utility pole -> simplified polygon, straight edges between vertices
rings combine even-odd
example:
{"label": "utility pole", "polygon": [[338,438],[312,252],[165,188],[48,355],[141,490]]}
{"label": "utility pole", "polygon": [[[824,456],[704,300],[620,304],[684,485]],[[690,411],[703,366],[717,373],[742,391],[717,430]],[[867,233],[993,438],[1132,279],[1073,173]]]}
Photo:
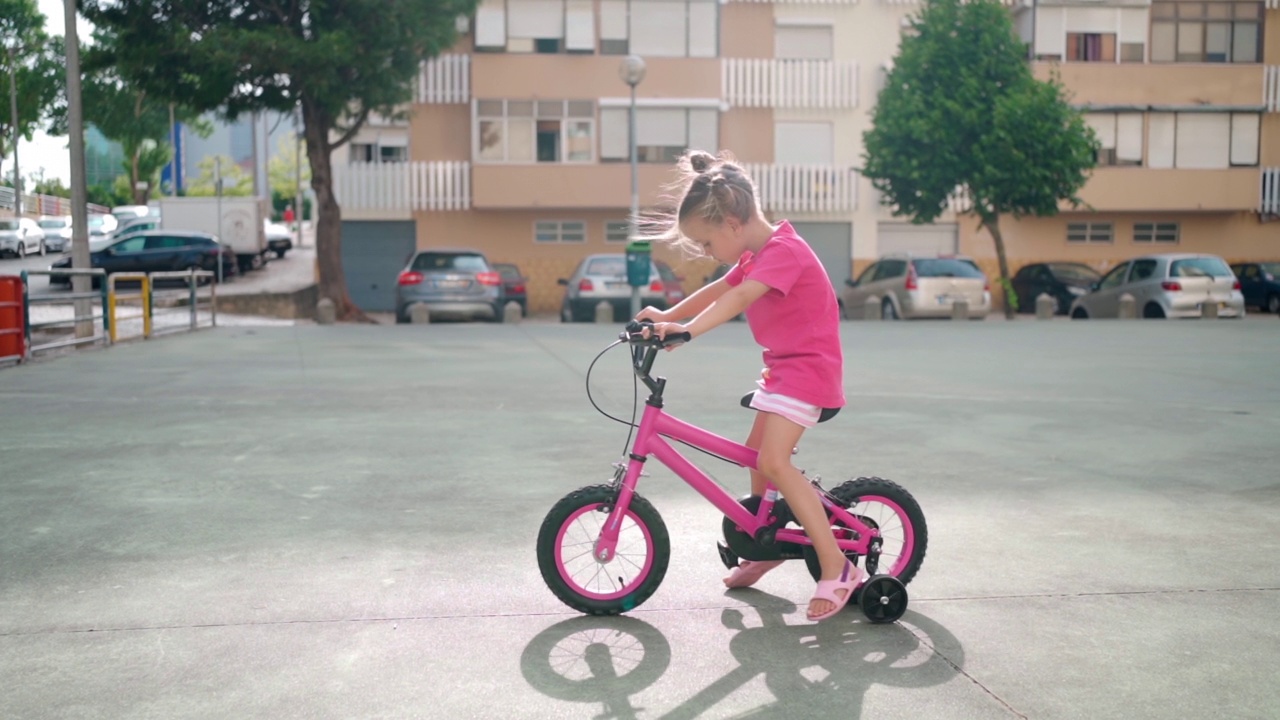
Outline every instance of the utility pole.
{"label": "utility pole", "polygon": [[176,197],[178,193],[177,169],[178,161],[178,155],[176,137],[175,108],[175,104],[171,102],[169,105],[169,124],[171,151],[170,174],[170,197]]}
{"label": "utility pole", "polygon": [[16,219],[22,217],[22,187],[19,158],[19,136],[16,82],[16,60],[15,56],[16,48],[12,46],[7,46],[9,78],[11,114],[11,133],[12,141],[15,201],[14,215]]}
{"label": "utility pole", "polygon": [[252,185],[254,198],[260,197],[259,174],[259,159],[258,114],[255,110],[251,115],[250,128],[251,126],[252,158],[253,178]]}
{"label": "utility pole", "polygon": [[[69,130],[72,227],[72,269],[88,269],[90,265],[87,219],[87,195],[85,157],[84,125],[81,90],[81,75],[77,29],[77,0],[63,0],[65,28],[66,68],[66,82]],[[72,276],[73,291],[77,293],[87,292],[90,288],[90,278],[86,276]],[[92,322],[81,322],[76,325],[75,335],[78,339],[92,336],[95,332]],[[75,317],[91,316],[91,300],[75,300]]]}
{"label": "utility pole", "polygon": [[294,121],[295,129],[295,187],[294,214],[296,225],[296,246],[301,248],[303,236],[303,208],[301,158],[303,151],[303,142],[301,126],[301,106],[295,109]]}

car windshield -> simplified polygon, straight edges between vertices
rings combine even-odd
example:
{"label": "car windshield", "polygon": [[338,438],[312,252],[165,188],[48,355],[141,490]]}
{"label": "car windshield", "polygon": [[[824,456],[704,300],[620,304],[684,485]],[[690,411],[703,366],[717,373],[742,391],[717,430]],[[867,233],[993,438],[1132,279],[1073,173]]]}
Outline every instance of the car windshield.
{"label": "car windshield", "polygon": [[66,220],[59,218],[52,219],[39,220],[39,226],[44,229],[59,229],[67,227],[69,224]]}
{"label": "car windshield", "polygon": [[504,280],[513,281],[518,280],[520,276],[518,269],[515,265],[507,264],[495,264],[494,267],[501,275]]}
{"label": "car windshield", "polygon": [[625,258],[621,257],[610,257],[608,258],[596,258],[591,260],[588,264],[585,274],[591,276],[625,277],[626,273],[626,265]]}
{"label": "car windshield", "polygon": [[104,225],[106,216],[100,215],[92,215],[88,217],[88,226],[92,228]]}
{"label": "car windshield", "polygon": [[926,278],[936,277],[983,278],[982,273],[971,264],[957,259],[918,259],[913,262],[918,277]]}
{"label": "car windshield", "polygon": [[1067,264],[1057,265],[1049,265],[1049,267],[1054,276],[1061,280],[1068,281],[1091,282],[1098,280],[1101,276],[1098,272],[1084,265]]}
{"label": "car windshield", "polygon": [[1261,263],[1260,266],[1262,271],[1273,276],[1280,276],[1280,263]]}
{"label": "car windshield", "polygon": [[1233,274],[1224,261],[1216,257],[1197,257],[1174,260],[1171,264],[1170,273],[1172,277],[1190,278],[1199,277],[1229,277]]}
{"label": "car windshield", "polygon": [[18,225],[17,221],[13,220],[0,220],[0,230],[14,230],[18,229]]}
{"label": "car windshield", "polygon": [[488,270],[487,264],[482,256],[472,253],[455,253],[429,252],[419,254],[414,260],[412,269],[418,271],[446,271],[483,272]]}

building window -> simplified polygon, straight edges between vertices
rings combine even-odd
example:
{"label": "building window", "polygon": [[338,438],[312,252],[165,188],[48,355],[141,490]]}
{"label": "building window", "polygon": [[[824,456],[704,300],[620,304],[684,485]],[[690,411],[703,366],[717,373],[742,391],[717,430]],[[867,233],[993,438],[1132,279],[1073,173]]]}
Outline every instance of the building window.
{"label": "building window", "polygon": [[1113,227],[1111,222],[1086,222],[1084,223],[1068,223],[1067,228],[1067,243],[1111,243],[1113,239]]}
{"label": "building window", "polygon": [[1153,2],[1151,8],[1151,62],[1222,63],[1261,63],[1262,3],[1252,2]]}
{"label": "building window", "polygon": [[1176,223],[1134,223],[1134,243],[1157,243],[1174,244],[1178,243],[1180,226]]}
{"label": "building window", "polygon": [[[716,57],[718,48],[718,3],[714,0],[599,0],[599,53],[607,55],[624,55],[632,52],[651,57]],[[481,0],[476,12],[475,46],[477,51],[524,53],[596,53],[597,47],[595,0]]]}
{"label": "building window", "polygon": [[582,221],[537,221],[534,225],[534,242],[540,244],[549,244],[562,243],[581,244],[586,242],[586,223]]}
{"label": "building window", "polygon": [[[643,107],[636,110],[636,140],[638,162],[672,164],[689,148],[706,150],[715,153],[718,148],[719,111],[713,108],[661,107]],[[625,107],[610,107],[600,109],[600,159],[604,162],[629,162],[629,109]]]}
{"label": "building window", "polygon": [[1259,158],[1260,115],[1256,113],[1227,113],[1223,112],[1189,113],[1152,113],[1149,118],[1147,165],[1154,168],[1215,169],[1258,166]]}
{"label": "building window", "polygon": [[594,103],[590,101],[552,100],[476,100],[476,126],[474,156],[477,162],[539,163],[588,163],[594,160],[594,140],[595,134]]}
{"label": "building window", "polygon": [[1116,35],[1112,33],[1067,33],[1067,61],[1094,62],[1116,62]]}
{"label": "building window", "polygon": [[833,58],[833,25],[783,25],[775,26],[775,59],[819,59],[828,60]]}
{"label": "building window", "polygon": [[775,163],[779,165],[815,165],[828,166],[833,163],[835,135],[833,122],[802,122],[780,121],[775,123],[774,130]]}
{"label": "building window", "polygon": [[628,242],[630,234],[630,223],[627,221],[607,221],[605,224],[605,239],[607,243],[623,243]]}
{"label": "building window", "polygon": [[349,153],[349,163],[397,163],[408,162],[408,147],[403,145],[380,145],[376,143],[351,143]]}
{"label": "building window", "polygon": [[1140,165],[1142,161],[1143,137],[1143,115],[1139,113],[1087,113],[1083,116],[1086,122],[1094,131],[1099,143],[1096,160],[1099,166],[1133,166]]}

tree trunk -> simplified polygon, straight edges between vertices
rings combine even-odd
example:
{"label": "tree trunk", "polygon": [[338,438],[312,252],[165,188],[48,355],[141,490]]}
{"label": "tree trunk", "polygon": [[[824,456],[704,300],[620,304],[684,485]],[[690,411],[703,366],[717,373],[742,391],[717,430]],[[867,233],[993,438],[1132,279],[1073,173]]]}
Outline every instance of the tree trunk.
{"label": "tree trunk", "polygon": [[341,255],[341,210],[333,194],[329,136],[332,120],[325,111],[303,100],[304,134],[311,171],[311,185],[316,194],[317,208],[313,216],[315,223],[315,242],[319,273],[319,298],[328,298],[334,303],[337,318],[342,321],[374,323],[349,297]]}
{"label": "tree trunk", "polygon": [[999,215],[993,215],[981,218],[981,226],[985,226],[994,240],[1000,273],[999,287],[1000,297],[1003,305],[1006,319],[1013,320],[1016,315],[1015,309],[1009,300],[1010,293],[1008,289],[1010,286],[1008,265],[1004,241],[999,226]]}
{"label": "tree trunk", "polygon": [[146,205],[146,200],[144,192],[138,187],[139,179],[139,161],[140,149],[134,149],[131,158],[131,170],[130,174],[131,184],[131,192],[135,205]]}

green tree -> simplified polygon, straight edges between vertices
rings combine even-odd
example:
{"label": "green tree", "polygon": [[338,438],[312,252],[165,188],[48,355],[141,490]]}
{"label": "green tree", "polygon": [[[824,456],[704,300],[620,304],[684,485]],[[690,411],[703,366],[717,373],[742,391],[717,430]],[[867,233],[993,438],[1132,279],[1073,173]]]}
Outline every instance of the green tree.
{"label": "green tree", "polygon": [[[160,171],[172,159],[170,113],[170,102],[125,79],[109,65],[110,60],[103,50],[114,45],[112,34],[100,30],[95,33],[95,43],[85,51],[86,76],[82,87],[85,121],[94,124],[107,138],[121,143],[125,156],[123,167],[129,177],[134,204],[145,205],[158,183]],[[197,134],[207,135],[211,129],[208,122],[184,105],[173,106],[173,120],[188,124]]]}
{"label": "green tree", "polygon": [[864,134],[864,174],[882,194],[882,202],[919,225],[934,221],[958,192],[967,209],[992,236],[997,255],[1007,317],[1013,318],[1006,250],[999,223],[1001,216],[1052,216],[1064,201],[1077,208],[1082,203],[1077,196],[1095,163],[1097,140],[1079,112],[1069,106],[1059,80],[1038,81],[1026,61],[1026,46],[1015,34],[1008,11],[994,0],[929,0],[902,38],[899,52],[872,115],[873,127]]}
{"label": "green tree", "polygon": [[33,173],[29,178],[31,182],[31,192],[37,194],[67,198],[71,197],[70,189],[64,184],[60,178],[46,178],[44,174],[44,170],[42,167],[37,173]]}
{"label": "green tree", "polygon": [[221,109],[230,120],[257,109],[291,112],[300,107],[313,191],[318,201],[317,250],[320,295],[333,300],[342,319],[368,320],[349,298],[341,260],[340,237],[341,212],[332,192],[331,151],[349,141],[372,111],[391,114],[412,99],[412,90],[421,62],[452,46],[456,39],[456,18],[473,12],[477,0],[325,0],[321,2],[264,3],[257,0],[82,0],[86,19],[114,34],[106,54],[119,74],[154,95],[204,111]]}
{"label": "green tree", "polygon": [[[60,36],[50,37],[45,30],[46,17],[39,11],[35,0],[0,0],[0,100],[0,159],[8,159],[12,154],[15,135],[30,142],[35,131],[42,128],[55,135],[65,133],[66,120],[64,47]],[[11,64],[16,79],[18,115],[17,129],[13,128],[9,102]]]}
{"label": "green tree", "polygon": [[[271,156],[268,166],[269,184],[273,195],[289,198],[294,197],[298,182],[297,174],[299,157],[298,144],[292,137],[282,137],[279,142],[277,152]],[[301,181],[304,185],[311,183],[310,165],[304,148],[301,159]]]}
{"label": "green tree", "polygon": [[187,181],[186,196],[213,196],[217,194],[216,181],[218,173],[221,172],[223,196],[251,196],[253,192],[253,176],[227,156],[220,156],[206,156],[198,165],[199,175]]}

